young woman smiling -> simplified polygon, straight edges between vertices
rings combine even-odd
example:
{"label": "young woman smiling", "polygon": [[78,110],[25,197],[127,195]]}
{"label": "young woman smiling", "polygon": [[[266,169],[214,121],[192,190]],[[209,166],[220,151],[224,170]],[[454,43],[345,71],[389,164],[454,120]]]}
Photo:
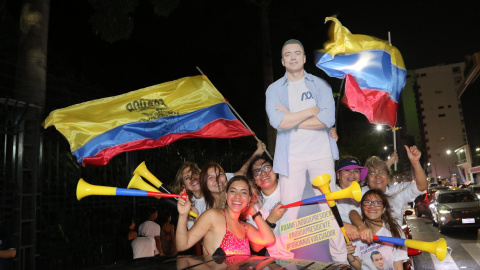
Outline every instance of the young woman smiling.
{"label": "young woman smiling", "polygon": [[[409,258],[405,247],[394,246],[393,244],[380,242],[369,244],[358,240],[356,241],[347,243],[348,254],[347,258],[350,264],[356,269],[393,269],[398,270],[403,269],[403,261]],[[365,224],[375,235],[401,238],[405,237],[401,228],[393,218],[390,208],[389,200],[382,190],[378,189],[371,189],[363,195],[361,202],[361,208],[363,220]]]}
{"label": "young woman smiling", "polygon": [[[226,209],[220,209],[211,208],[204,212],[198,219],[190,230],[187,230],[187,220],[191,205],[189,200],[185,201],[179,197],[177,205],[179,216],[177,227],[176,238],[177,249],[181,251],[189,248],[203,238],[203,253],[206,255],[211,255],[216,252],[220,247],[226,255],[235,254],[250,255],[250,244],[253,250],[257,251],[261,250],[264,246],[273,244],[275,240],[273,233],[270,228],[251,205],[256,201],[254,188],[245,176],[235,176],[228,182],[225,195],[226,199]],[[250,224],[243,222],[249,213],[252,217],[258,227],[256,228]]]}

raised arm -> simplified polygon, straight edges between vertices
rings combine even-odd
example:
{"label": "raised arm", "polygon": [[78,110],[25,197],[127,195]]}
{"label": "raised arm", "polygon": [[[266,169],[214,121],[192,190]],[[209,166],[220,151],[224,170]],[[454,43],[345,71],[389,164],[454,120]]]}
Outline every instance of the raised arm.
{"label": "raised arm", "polygon": [[392,153],[389,159],[388,159],[384,162],[386,163],[389,170],[390,170],[391,166],[396,162],[398,162],[398,156],[396,148]]}
{"label": "raised arm", "polygon": [[181,198],[178,198],[177,207],[179,214],[177,225],[176,237],[175,240],[177,251],[183,251],[188,249],[201,240],[211,227],[212,225],[211,220],[213,219],[213,215],[212,211],[208,210],[199,216],[193,227],[189,230],[187,230],[187,226],[188,214],[191,208],[191,204],[187,196],[187,201],[185,201]]}
{"label": "raised arm", "polygon": [[262,141],[258,141],[257,144],[257,148],[250,158],[246,161],[238,171],[233,173],[236,177],[236,175],[241,175],[246,176],[247,171],[250,163],[253,158],[258,155],[262,155],[265,152],[266,146]]}
{"label": "raised arm", "polygon": [[16,250],[14,249],[9,249],[7,250],[0,250],[0,258],[6,258],[4,259],[14,258],[16,255]]}
{"label": "raised arm", "polygon": [[284,205],[280,203],[278,203],[272,210],[266,220],[267,221],[273,224],[276,224],[277,222],[284,214],[288,209],[286,208],[282,208],[280,207]]}
{"label": "raised arm", "polygon": [[272,245],[275,241],[275,237],[271,228],[267,224],[261,215],[255,215],[256,211],[254,207],[250,207],[250,212],[251,216],[255,216],[254,221],[258,228],[256,228],[250,224],[246,223],[248,229],[247,235],[251,246],[253,250],[257,252],[261,250],[263,247]]}
{"label": "raised arm", "polygon": [[405,148],[409,159],[413,167],[416,181],[417,189],[422,192],[428,188],[428,183],[426,175],[420,163],[421,152],[418,149],[415,145],[410,147],[404,145]]}

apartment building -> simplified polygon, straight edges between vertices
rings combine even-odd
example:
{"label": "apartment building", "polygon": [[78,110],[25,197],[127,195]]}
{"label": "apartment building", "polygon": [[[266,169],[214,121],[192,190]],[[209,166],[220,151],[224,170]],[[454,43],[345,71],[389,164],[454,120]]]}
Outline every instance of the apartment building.
{"label": "apartment building", "polygon": [[459,182],[466,181],[461,177],[461,172],[457,165],[457,157],[454,151],[466,144],[466,135],[461,104],[456,92],[464,77],[465,63],[457,63],[455,64],[441,65],[417,69],[410,73],[413,77],[414,81],[414,89],[416,96],[417,107],[419,116],[420,134],[426,151],[425,156],[427,164],[426,168],[427,174],[432,183],[442,179],[450,179],[453,174],[456,174]]}

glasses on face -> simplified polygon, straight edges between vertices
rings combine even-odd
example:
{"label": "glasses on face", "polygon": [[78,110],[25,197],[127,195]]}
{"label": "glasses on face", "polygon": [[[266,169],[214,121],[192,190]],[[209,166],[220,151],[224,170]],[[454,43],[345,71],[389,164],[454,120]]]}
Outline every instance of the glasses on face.
{"label": "glasses on face", "polygon": [[374,201],[368,201],[366,200],[361,203],[365,206],[373,206],[378,207],[383,206],[383,202],[381,201],[376,200]]}
{"label": "glasses on face", "polygon": [[368,175],[370,177],[374,177],[378,175],[381,176],[383,176],[387,174],[387,172],[382,170],[378,170],[377,172],[369,172]]}
{"label": "glasses on face", "polygon": [[260,168],[256,168],[258,169],[253,170],[253,175],[256,176],[260,176],[262,173],[262,171],[266,173],[268,173],[272,171],[272,165],[264,165]]}

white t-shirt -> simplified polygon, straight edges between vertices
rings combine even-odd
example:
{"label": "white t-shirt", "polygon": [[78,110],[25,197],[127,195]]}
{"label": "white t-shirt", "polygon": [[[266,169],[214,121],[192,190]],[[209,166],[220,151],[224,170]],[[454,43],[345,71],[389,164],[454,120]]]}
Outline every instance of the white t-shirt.
{"label": "white t-shirt", "polygon": [[[199,212],[198,215],[197,220],[202,213],[206,211],[206,206],[205,199],[204,197],[197,199],[194,197],[192,197],[191,201],[191,205],[195,207],[198,211]],[[187,221],[187,229],[189,230],[193,227],[194,223],[194,220],[189,218]]]}
{"label": "white t-shirt", "polygon": [[[148,236],[153,238],[157,236],[160,237],[160,233],[161,229],[160,225],[159,225],[155,222],[148,220],[147,220],[140,225],[138,231],[139,235],[143,235]],[[155,246],[155,254],[159,254],[159,252]]]}
{"label": "white t-shirt", "polygon": [[[379,269],[374,264],[372,260],[376,261],[377,265],[383,261],[384,267],[380,269],[393,270],[393,263],[396,261],[403,261],[408,259],[407,248],[405,247],[395,248],[393,244],[381,242],[374,242],[371,244],[367,244],[361,241],[361,240],[353,241],[353,245],[357,247],[353,255],[359,257],[362,262],[361,270],[368,269],[375,270]],[[392,237],[391,232],[384,227],[382,227],[375,235],[382,236]],[[405,237],[401,231],[403,239]],[[375,254],[372,257],[372,252]],[[381,254],[376,254],[378,252]]]}
{"label": "white t-shirt", "polygon": [[[266,220],[275,206],[280,202],[281,202],[280,197],[280,189],[278,185],[277,187],[273,193],[268,196],[266,196],[262,191],[263,199],[264,197],[263,203],[261,206],[257,204],[256,207],[260,207],[259,212],[260,212],[263,219]],[[267,251],[268,249],[269,254],[277,254],[277,252],[273,250],[275,250],[276,249],[275,245],[274,245],[266,247]],[[257,228],[257,225],[251,218],[246,221],[251,224]]]}
{"label": "white t-shirt", "polygon": [[225,173],[225,174],[227,181],[228,182],[232,177],[233,179],[234,175],[233,173],[227,173],[229,172]]}
{"label": "white t-shirt", "polygon": [[[351,198],[346,198],[344,199],[340,199],[336,200],[336,205],[342,220],[342,222],[346,222],[350,224],[351,224],[350,217],[349,219],[349,214],[352,209],[357,210],[355,209],[360,209],[360,203],[355,200]],[[338,185],[335,185],[335,189],[331,192],[342,190]]]}
{"label": "white t-shirt", "polygon": [[[406,203],[414,201],[416,197],[423,193],[417,189],[416,182],[400,182],[402,183],[392,184],[387,186],[385,194],[387,195],[393,217],[399,226],[403,226],[403,207]],[[359,203],[358,207],[351,206],[351,210],[356,210],[361,216],[361,209]],[[362,196],[370,189],[367,185],[362,188]]]}
{"label": "white t-shirt", "polygon": [[155,256],[156,244],[154,238],[147,236],[139,236],[132,241],[131,244],[133,252],[133,259],[141,258],[146,257],[151,257]]}
{"label": "white t-shirt", "polygon": [[[331,157],[331,153],[329,140],[327,132],[323,130],[292,129],[290,133],[290,138],[289,157],[295,157],[295,160],[302,161],[308,161],[321,159]],[[305,77],[299,80],[294,82],[289,81],[288,89],[289,107],[289,111],[293,113],[316,106],[316,102],[305,83]]]}
{"label": "white t-shirt", "polygon": [[403,223],[403,206],[409,202],[414,201],[416,197],[423,193],[417,189],[416,182],[400,182],[402,183],[392,184],[387,187],[385,194],[389,196],[389,201],[393,217],[397,222],[401,227]]}
{"label": "white t-shirt", "polygon": [[[280,189],[278,185],[277,187],[273,193],[268,196],[264,195],[262,191],[262,194],[264,199],[262,205],[256,204],[256,209],[260,208],[258,211],[260,212],[263,219],[266,220],[275,206],[280,202],[281,202],[280,197]],[[251,218],[246,221],[249,223],[256,227],[257,227],[255,222],[254,222]]]}

